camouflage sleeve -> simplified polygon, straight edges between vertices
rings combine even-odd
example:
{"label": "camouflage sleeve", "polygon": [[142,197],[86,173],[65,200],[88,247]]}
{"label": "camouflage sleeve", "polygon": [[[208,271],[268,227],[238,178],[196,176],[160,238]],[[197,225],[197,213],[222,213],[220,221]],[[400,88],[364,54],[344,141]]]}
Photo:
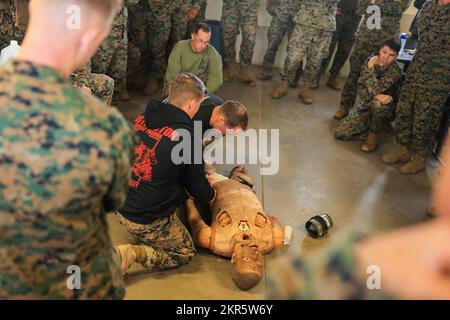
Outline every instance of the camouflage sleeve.
{"label": "camouflage sleeve", "polygon": [[368,298],[370,294],[365,282],[364,275],[359,274],[359,270],[357,267],[357,261],[354,252],[355,245],[364,238],[361,235],[353,233],[347,233],[336,237],[330,245],[308,256],[300,257],[298,256],[287,259],[289,261],[282,261],[275,271],[268,274],[267,288],[268,292],[268,299],[278,299],[282,300],[291,299],[297,300],[326,299],[361,299]]}
{"label": "camouflage sleeve", "polygon": [[88,87],[89,82],[91,75],[91,63],[92,62],[88,61],[76,72],[74,77],[72,81],[72,85],[75,87],[79,88],[84,87]]}
{"label": "camouflage sleeve", "polygon": [[411,0],[376,0],[375,4],[379,6],[382,14],[395,15],[402,15],[404,11],[408,9],[411,4]]}
{"label": "camouflage sleeve", "polygon": [[126,199],[131,169],[134,159],[134,153],[136,142],[136,136],[128,123],[119,112],[114,108],[112,113],[108,119],[112,125],[115,134],[112,138],[112,145],[113,147],[111,156],[114,158],[114,171],[113,180],[106,196],[103,201],[104,208],[108,212],[121,208],[124,204]]}
{"label": "camouflage sleeve", "polygon": [[365,63],[359,80],[358,87],[358,95],[363,99],[367,101],[373,99],[376,95],[385,93],[396,84],[399,80],[401,76],[401,72],[396,72],[394,68],[389,68],[382,77],[378,77],[376,69],[369,69],[368,64],[369,59]]}

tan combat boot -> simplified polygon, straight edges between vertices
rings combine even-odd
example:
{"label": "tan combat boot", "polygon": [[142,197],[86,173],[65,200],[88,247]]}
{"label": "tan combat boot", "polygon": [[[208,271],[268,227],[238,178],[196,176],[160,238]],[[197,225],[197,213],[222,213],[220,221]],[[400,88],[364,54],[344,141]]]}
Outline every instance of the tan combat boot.
{"label": "tan combat boot", "polygon": [[144,89],[143,94],[146,96],[151,96],[156,93],[159,87],[159,82],[158,80],[154,78],[150,78],[147,83]]}
{"label": "tan combat boot", "polygon": [[340,91],[341,89],[338,85],[337,79],[333,78],[332,79],[331,75],[326,84],[326,85],[330,88],[336,91]]}
{"label": "tan combat boot", "polygon": [[122,90],[124,91],[120,92],[118,99],[120,101],[122,101],[126,102],[130,101],[130,97],[127,91],[128,90]]}
{"label": "tan combat boot", "polygon": [[341,106],[340,107],[335,113],[333,117],[333,118],[337,120],[341,120],[348,116],[349,112],[348,110]]}
{"label": "tan combat boot", "polygon": [[229,82],[235,79],[238,73],[238,68],[236,63],[230,63],[227,67],[223,69],[223,81],[225,82]]}
{"label": "tan combat boot", "polygon": [[272,67],[264,66],[263,66],[262,70],[257,76],[258,79],[264,81],[271,80],[273,77],[273,72]]}
{"label": "tan combat boot", "polygon": [[256,86],[256,81],[250,76],[248,70],[249,72],[248,66],[242,65],[241,63],[240,67],[239,76],[239,81],[243,83],[247,84],[253,87]]}
{"label": "tan combat boot", "polygon": [[368,153],[369,153],[375,150],[378,144],[379,140],[379,138],[377,134],[372,132],[369,132],[367,139],[364,142],[361,147],[361,151]]}
{"label": "tan combat boot", "polygon": [[279,99],[285,95],[287,94],[289,87],[288,81],[282,81],[280,85],[273,91],[271,95],[273,99]]}
{"label": "tan combat boot", "polygon": [[408,175],[413,175],[425,170],[426,164],[426,158],[418,154],[416,154],[411,157],[411,160],[400,168],[400,172],[403,174]]}
{"label": "tan combat boot", "polygon": [[120,260],[121,267],[123,275],[126,275],[129,269],[133,263],[137,262],[137,254],[134,249],[132,245],[128,244],[126,245],[122,245],[116,246],[116,251],[119,256]]}
{"label": "tan combat boot", "polygon": [[298,97],[304,102],[302,103],[308,104],[308,105],[313,103],[313,98],[312,98],[309,86],[305,84],[302,84],[299,90]]}
{"label": "tan combat boot", "polygon": [[407,148],[403,147],[400,148],[390,153],[385,155],[382,157],[382,161],[387,164],[393,164],[401,162],[406,162],[410,160],[411,158],[411,154]]}

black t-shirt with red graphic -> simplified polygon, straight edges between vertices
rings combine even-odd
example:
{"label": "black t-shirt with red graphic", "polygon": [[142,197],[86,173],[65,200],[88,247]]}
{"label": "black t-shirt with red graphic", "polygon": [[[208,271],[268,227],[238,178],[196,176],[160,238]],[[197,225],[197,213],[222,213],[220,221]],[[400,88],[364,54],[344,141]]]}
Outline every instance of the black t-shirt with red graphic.
{"label": "black t-shirt with red graphic", "polygon": [[195,137],[193,122],[184,111],[174,106],[155,100],[150,101],[144,114],[135,119],[134,126],[140,141],[136,148],[136,158],[132,171],[126,203],[119,211],[128,220],[141,224],[148,224],[159,218],[167,217],[175,211],[176,207],[180,206],[185,196],[184,189],[196,200],[207,204],[213,199],[215,192],[209,184],[205,176],[202,152],[202,146],[201,131]]}

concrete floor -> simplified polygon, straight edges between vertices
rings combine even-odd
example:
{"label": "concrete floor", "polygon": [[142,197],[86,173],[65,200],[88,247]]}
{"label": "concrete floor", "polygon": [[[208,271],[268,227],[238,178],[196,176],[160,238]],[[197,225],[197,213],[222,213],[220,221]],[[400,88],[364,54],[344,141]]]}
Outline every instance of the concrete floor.
{"label": "concrete floor", "polygon": [[[250,110],[250,128],[280,129],[280,166],[278,174],[271,176],[259,176],[259,165],[248,166],[255,180],[257,193],[262,201],[267,213],[278,217],[282,225],[290,225],[295,229],[291,246],[266,256],[266,275],[277,271],[273,266],[285,255],[308,253],[329,243],[336,234],[346,229],[358,230],[370,234],[424,221],[424,209],[428,206],[431,181],[427,172],[412,176],[403,176],[398,172],[397,167],[384,165],[380,160],[381,156],[395,147],[393,137],[387,137],[388,142],[383,143],[373,154],[365,154],[359,150],[360,142],[337,142],[332,135],[337,122],[331,118],[339,102],[340,94],[323,85],[314,92],[315,103],[311,106],[305,106],[297,97],[297,90],[293,89],[281,100],[270,99],[270,93],[279,81],[278,77],[270,82],[258,82],[256,87],[251,88],[236,82],[225,84],[217,94],[226,99],[240,100]],[[236,288],[230,277],[231,265],[229,261],[201,250],[191,264],[175,270],[160,272],[147,272],[138,267],[126,281],[127,289],[126,299],[264,299],[265,281],[249,292],[243,292]],[[319,213],[328,213],[334,221],[335,227],[329,236],[320,241],[307,237],[304,225],[309,218]],[[120,105],[120,109],[129,120],[142,112],[148,99],[134,94],[132,102]],[[127,236],[113,216],[109,216],[111,235],[115,244],[127,243]],[[219,166],[220,172],[230,170],[233,166]],[[256,73],[256,66],[252,71]]]}

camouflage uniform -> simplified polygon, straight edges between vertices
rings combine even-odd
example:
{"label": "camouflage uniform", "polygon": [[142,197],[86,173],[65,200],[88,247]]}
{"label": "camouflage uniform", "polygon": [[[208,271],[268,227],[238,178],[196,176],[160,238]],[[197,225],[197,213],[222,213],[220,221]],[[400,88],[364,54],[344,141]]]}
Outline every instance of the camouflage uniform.
{"label": "camouflage uniform", "polygon": [[[371,14],[365,14],[356,35],[356,42],[352,53],[350,57],[350,73],[342,92],[340,105],[343,109],[350,110],[354,106],[357,93],[357,86],[361,71],[364,61],[374,53],[378,51],[385,41],[389,39],[398,39],[399,35],[400,21],[404,12],[410,7],[411,0],[377,0],[376,5],[380,8],[381,14],[381,29],[377,29],[369,30],[367,21]],[[365,13],[370,5],[370,1],[366,0],[359,1],[359,8],[360,12]]]}
{"label": "camouflage uniform", "polygon": [[108,76],[101,74],[95,74],[91,73],[91,62],[89,61],[79,70],[73,75],[72,82],[73,86],[77,88],[87,87],[91,89],[93,95],[97,97],[107,104],[111,106],[114,90],[114,80]]}
{"label": "camouflage uniform", "polygon": [[151,68],[146,70],[149,75],[157,79],[162,79],[165,73],[166,69],[168,53],[167,48],[168,42],[174,44],[181,40],[185,37],[187,30],[187,14],[193,2],[185,0],[175,0],[171,1],[161,0],[148,0],[149,7],[149,11],[146,18],[146,23],[148,26],[148,44],[149,54],[153,58]]}
{"label": "camouflage uniform", "polygon": [[137,245],[137,251],[138,253],[137,262],[141,263],[143,267],[149,270],[175,268],[189,263],[197,253],[192,239],[184,224],[179,219],[176,213],[174,213],[168,217],[157,219],[149,225],[135,223],[125,218],[120,213],[116,213],[119,221],[129,233],[131,238],[131,243]]}
{"label": "camouflage uniform", "polygon": [[[370,70],[367,64],[371,58],[367,58],[359,82],[358,95],[360,102],[357,108],[346,118],[341,121],[336,130],[335,137],[341,140],[354,140],[352,139],[362,140],[366,139],[368,132],[376,133],[380,132],[389,121],[393,119],[395,103],[399,87],[402,74],[402,70],[397,62],[392,63],[385,71],[380,70],[378,73],[375,69]],[[374,97],[379,94],[384,94],[389,95],[394,98],[394,102],[387,105],[384,105],[379,102],[374,100]]]}
{"label": "camouflage uniform", "polygon": [[114,19],[111,31],[107,39],[103,42],[95,55],[92,59],[92,68],[95,73],[108,75],[113,78],[115,82],[114,95],[114,99],[117,99],[118,94],[126,90],[127,59],[128,55],[128,10],[127,6],[133,4],[137,4],[138,0],[125,0],[121,10]]}
{"label": "camouflage uniform", "polygon": [[235,51],[236,38],[239,32],[239,28],[241,28],[242,36],[242,42],[240,50],[240,63],[245,66],[251,65],[256,40],[256,36],[258,25],[258,21],[257,12],[260,4],[260,0],[223,0],[222,18],[221,18],[224,28],[224,42],[225,50],[224,63],[227,65],[236,61],[236,49]]}
{"label": "camouflage uniform", "polygon": [[309,56],[303,76],[303,82],[308,85],[313,82],[320,70],[323,60],[327,57],[332,34],[336,29],[336,11],[339,0],[302,0],[300,9],[296,18],[296,26],[291,37],[288,48],[288,52],[282,77],[282,79],[290,82],[294,82],[296,73],[305,56]]}
{"label": "camouflage uniform", "polygon": [[380,290],[369,290],[367,286],[367,279],[369,275],[361,272],[353,252],[355,246],[363,237],[354,233],[341,236],[337,239],[329,246],[306,257],[293,257],[288,259],[279,265],[278,272],[274,274],[269,273],[267,282],[268,294],[268,299],[274,299],[285,300],[289,299],[298,300],[323,300],[330,299],[334,300],[355,299],[391,299],[394,297]]}
{"label": "camouflage uniform", "polygon": [[300,6],[301,0],[289,0],[287,1],[273,0],[268,2],[267,10],[272,16],[272,20],[268,32],[268,46],[264,57],[263,64],[264,67],[272,67],[274,63],[277,52],[285,34],[288,33],[288,39],[290,39],[292,32],[295,27],[294,19],[299,10]]}
{"label": "camouflage uniform", "polygon": [[323,61],[321,73],[324,73],[330,62],[332,56],[337,46],[338,46],[330,71],[330,77],[335,80],[339,75],[340,71],[349,57],[355,41],[355,33],[362,17],[358,14],[357,9],[358,0],[344,0],[339,3],[338,7],[341,11],[341,14],[336,16],[336,31],[333,35],[329,51],[329,56]]}
{"label": "camouflage uniform", "polygon": [[[0,262],[0,298],[19,299],[118,299],[125,295],[120,267],[109,236],[105,212],[120,207],[125,200],[132,155],[132,137],[128,123],[116,109],[107,108],[103,103],[75,88],[54,69],[13,59],[0,70]],[[81,271],[81,290],[71,290],[67,288],[68,266],[77,265]]]}
{"label": "camouflage uniform", "polygon": [[450,4],[440,5],[437,0],[432,0],[425,3],[418,17],[419,42],[414,59],[408,71],[401,93],[396,115],[396,128],[398,132],[398,142],[421,155],[426,157],[430,151],[443,113],[443,109],[450,90],[450,74],[449,70],[450,60],[449,32],[450,28]]}
{"label": "camouflage uniform", "polygon": [[198,13],[194,21],[190,21],[188,24],[187,36],[189,37],[191,32],[197,23],[204,22],[206,19],[206,13],[207,1],[205,0],[192,0],[192,4],[194,8],[198,9]]}

